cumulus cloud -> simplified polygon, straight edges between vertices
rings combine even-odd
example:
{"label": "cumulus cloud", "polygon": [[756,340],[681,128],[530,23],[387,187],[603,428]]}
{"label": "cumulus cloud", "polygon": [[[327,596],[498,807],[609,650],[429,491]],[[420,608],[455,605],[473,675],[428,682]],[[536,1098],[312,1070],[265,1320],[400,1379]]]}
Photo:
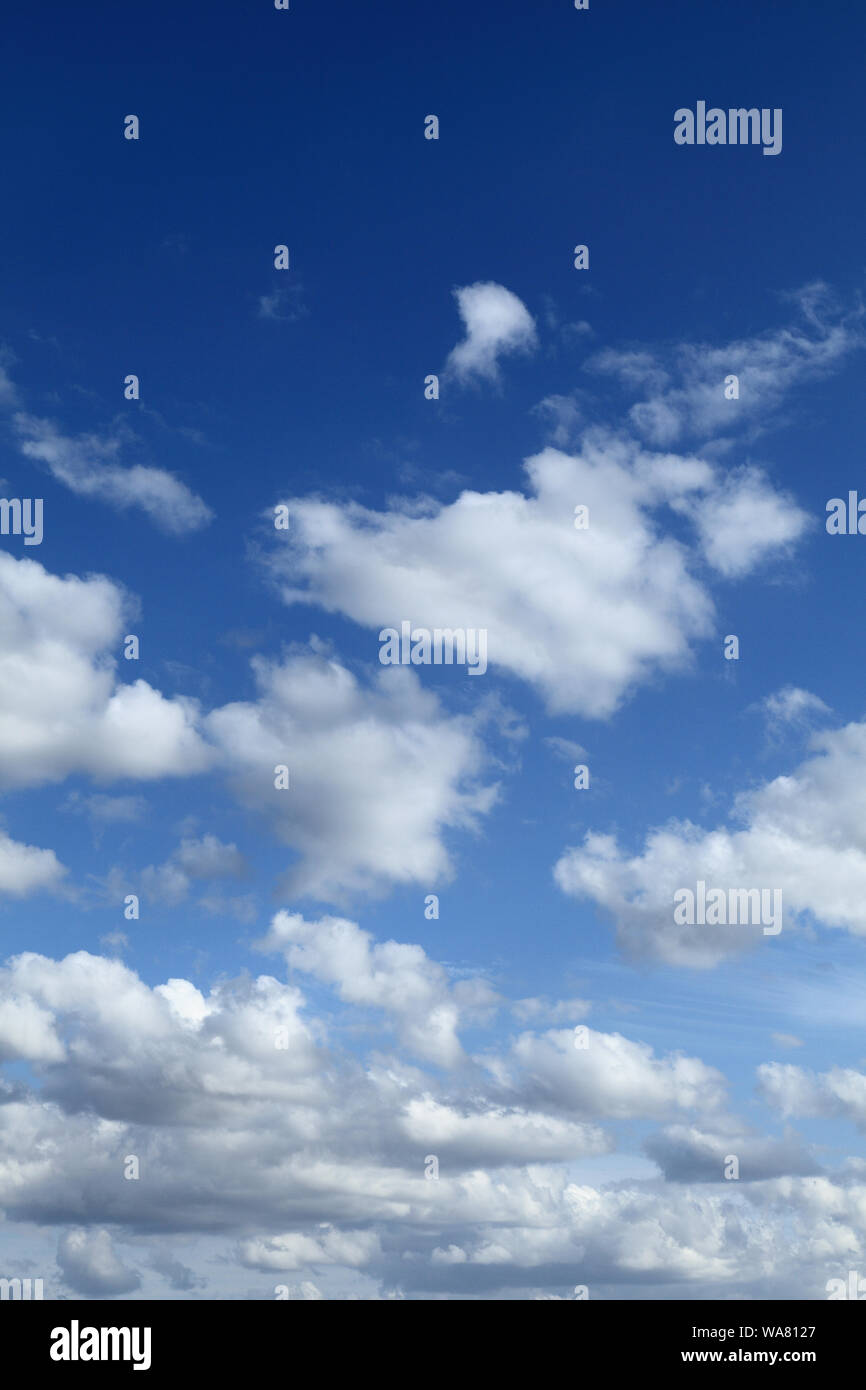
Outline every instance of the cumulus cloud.
{"label": "cumulus cloud", "polygon": [[18,411],[12,418],[22,455],[46,465],[54,478],[77,494],[98,499],[121,510],[140,508],[163,530],[171,534],[180,535],[200,529],[212,519],[211,509],[183,483],[163,469],[139,465],[125,466],[117,462],[122,442],[119,435],[104,437],[92,433],[70,438],[51,421]]}
{"label": "cumulus cloud", "polygon": [[[579,455],[570,456],[550,448],[527,461],[528,492],[464,492],[451,504],[428,503],[421,509],[395,505],[387,513],[309,498],[291,501],[292,535],[270,558],[271,569],[287,604],[316,603],[377,631],[407,620],[420,627],[486,629],[489,664],[528,680],[540,691],[552,712],[608,717],[637,684],[688,665],[692,642],[708,636],[713,627],[713,603],[695,568],[708,564],[726,576],[742,574],[800,534],[806,521],[796,506],[754,471],[726,478],[702,459],[647,453],[636,443],[601,430],[585,434]],[[696,523],[693,548],[663,531],[664,508],[680,511]],[[739,524],[744,507],[758,507],[764,534]],[[589,507],[589,529],[575,530],[575,507]],[[719,519],[718,536],[703,520],[703,508]]]}
{"label": "cumulus cloud", "polygon": [[[432,693],[423,691],[414,671],[380,669],[373,681],[362,681],[318,648],[288,655],[282,662],[254,661],[258,697],[203,712],[196,700],[166,697],[143,680],[121,682],[118,658],[132,603],[107,577],[54,576],[36,562],[0,554],[0,790],[39,786],[82,773],[100,781],[188,776],[211,770],[223,770],[243,804],[268,817],[278,839],[296,852],[285,887],[336,902],[352,891],[379,891],[401,883],[442,884],[452,874],[452,857],[444,837],[455,830],[475,830],[497,797],[497,785],[481,776],[487,757],[479,730],[488,717],[500,717],[493,705],[470,716],[449,716]],[[185,841],[166,863],[144,870],[145,890],[177,904],[188,894],[191,879],[227,877],[243,870],[237,848],[209,837]],[[56,880],[62,871],[50,853],[0,840],[0,892]],[[139,798],[75,793],[65,803],[68,810],[85,812],[97,826],[138,818],[144,807]],[[275,767],[290,767],[290,790],[275,788]],[[236,902],[227,909],[248,918],[250,905]]]}
{"label": "cumulus cloud", "polygon": [[[259,692],[255,701],[233,703],[211,713],[205,727],[222,754],[236,792],[246,805],[267,815],[277,836],[300,853],[300,862],[289,872],[289,890],[336,902],[348,891],[368,891],[397,884],[446,882],[452,871],[452,860],[442,838],[448,828],[473,829],[495,800],[495,786],[480,784],[483,751],[475,719],[446,715],[435,696],[422,690],[414,672],[398,669],[384,670],[370,683],[362,682],[338,662],[315,652],[288,655],[280,664],[256,658],[252,664]],[[275,767],[289,767],[290,789],[275,789]]]}
{"label": "cumulus cloud", "polygon": [[195,729],[197,713],[194,702],[181,698],[167,699],[142,679],[126,685],[118,680],[114,652],[119,651],[128,603],[121,589],[105,577],[55,577],[34,560],[19,560],[0,554],[0,787],[7,789],[56,782],[78,771],[106,781],[124,777],[147,780],[205,770],[212,758]]}
{"label": "cumulus cloud", "polygon": [[241,1265],[264,1270],[298,1270],[317,1266],[338,1264],[353,1267],[366,1265],[380,1253],[380,1242],[376,1233],[367,1231],[341,1231],[325,1223],[316,1234],[289,1233],[262,1239],[245,1240],[240,1243],[238,1255]]}
{"label": "cumulus cloud", "polygon": [[807,517],[792,497],[770,487],[765,476],[757,469],[743,468],[732,472],[719,482],[711,499],[690,497],[673,505],[687,515],[695,526],[706,561],[725,578],[737,578],[749,573],[769,557],[774,557],[788,549],[804,534],[808,525]]}
{"label": "cumulus cloud", "polygon": [[565,1108],[569,1113],[612,1120],[639,1115],[661,1119],[677,1111],[698,1107],[709,1112],[718,1108],[725,1098],[725,1080],[721,1073],[696,1059],[676,1054],[658,1059],[649,1046],[628,1039],[617,1033],[606,1034],[586,1029],[586,1046],[576,1047],[574,1031],[562,1029],[540,1034],[525,1032],[516,1039],[508,1059],[498,1059],[495,1072],[507,1091],[530,1104]]}
{"label": "cumulus cloud", "polygon": [[378,944],[354,922],[332,917],[309,923],[300,915],[281,912],[274,917],[268,936],[259,944],[261,950],[282,952],[291,967],[337,987],[340,998],[350,1003],[382,1009],[392,1017],[399,1039],[411,1053],[451,1067],[464,1056],[457,1033],[462,1008],[471,1013],[493,1007],[498,1000],[493,990],[482,981],[461,980],[452,986],[442,966],[428,958],[420,946],[390,941]]}
{"label": "cumulus cloud", "polygon": [[613,1141],[597,1126],[516,1107],[481,1105],[476,1108],[462,1108],[444,1104],[428,1095],[409,1100],[401,1122],[402,1129],[416,1144],[447,1152],[450,1161],[461,1159],[495,1165],[570,1159],[607,1153],[613,1146]]}
{"label": "cumulus cloud", "polygon": [[[270,1275],[289,1270],[362,1297],[381,1289],[471,1297],[569,1291],[574,1284],[641,1286],[699,1296],[733,1290],[819,1292],[834,1269],[827,1250],[842,1259],[866,1237],[866,1187],[802,1176],[805,1162],[794,1141],[765,1141],[724,1116],[724,1078],[697,1058],[657,1054],[643,1042],[593,1030],[586,1050],[574,1049],[571,1030],[521,1034],[505,1051],[489,1051],[477,1065],[465,1057],[449,1078],[408,1065],[398,1052],[367,1051],[357,1027],[372,994],[398,1018],[397,989],[420,989],[419,1016],[435,1008],[434,994],[449,987],[422,953],[400,958],[396,942],[378,946],[356,929],[338,938],[292,926],[286,944],[284,914],[273,926],[282,943],[314,952],[303,974],[335,984],[340,1012],[314,1011],[300,989],[269,976],[220,982],[205,993],[183,978],[151,988],[122,963],[79,952],[57,961],[29,952],[11,960],[0,975],[0,1034],[8,1055],[28,1061],[28,1080],[4,1094],[0,1130],[0,1182],[7,1233],[22,1222],[61,1227],[58,1263],[69,1287],[89,1297],[111,1297],[138,1289],[141,1275],[124,1264],[113,1247],[133,1235],[145,1269],[158,1269],[174,1290],[193,1291],[225,1265]],[[638,1120],[674,1123],[657,1141],[654,1152],[673,1180],[592,1185],[573,1166],[611,1151],[611,1125]],[[707,1156],[730,1135],[765,1174],[740,1185],[708,1183]],[[124,1156],[138,1155],[143,1180],[122,1182]],[[427,1154],[439,1156],[439,1181],[423,1177]],[[343,941],[349,956],[341,966],[336,949]],[[358,952],[360,987],[351,987]],[[184,1264],[173,1252],[184,1240]]]}
{"label": "cumulus cloud", "polygon": [[462,382],[477,376],[495,382],[499,376],[498,360],[503,355],[517,351],[529,351],[536,346],[536,331],[534,319],[519,298],[506,288],[493,282],[480,282],[454,290],[466,337],[450,352],[445,370],[450,371]]}
{"label": "cumulus cloud", "polygon": [[614,917],[621,946],[634,957],[653,957],[677,964],[712,966],[731,953],[767,940],[760,926],[677,925],[674,921],[674,894],[703,880],[708,888],[780,890],[784,924],[795,925],[799,914],[807,914],[828,927],[843,928],[858,936],[866,931],[866,723],[851,723],[843,728],[814,734],[810,741],[811,755],[792,772],[741,794],[734,803],[733,817],[743,828],[722,825],[710,832],[683,820],[649,832],[642,853],[628,855],[613,836],[589,832],[582,846],[565,850],[554,869],[559,888],[576,898],[592,900]]}
{"label": "cumulus cloud", "polygon": [[720,1182],[733,1157],[737,1159],[736,1181],[751,1183],[787,1175],[806,1175],[820,1173],[820,1165],[796,1138],[773,1139],[757,1133],[743,1131],[735,1122],[709,1130],[695,1126],[671,1125],[649,1136],[645,1143],[646,1152],[658,1163],[668,1182]]}
{"label": "cumulus cloud", "polygon": [[786,1116],[830,1116],[848,1119],[862,1130],[866,1128],[866,1074],[851,1068],[835,1067],[824,1073],[812,1073],[795,1065],[775,1063],[762,1064],[758,1071],[759,1088],[763,1099]]}

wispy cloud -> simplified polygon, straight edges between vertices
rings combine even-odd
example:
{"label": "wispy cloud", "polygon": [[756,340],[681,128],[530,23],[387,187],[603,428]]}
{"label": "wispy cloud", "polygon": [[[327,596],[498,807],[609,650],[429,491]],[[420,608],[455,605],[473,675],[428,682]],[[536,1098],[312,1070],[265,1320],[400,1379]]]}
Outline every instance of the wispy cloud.
{"label": "wispy cloud", "polygon": [[200,529],[212,519],[212,512],[205,502],[171,474],[162,469],[139,465],[123,466],[117,461],[121,446],[121,435],[107,436],[86,434],[75,437],[66,435],[52,421],[19,412],[12,417],[22,455],[45,464],[56,479],[77,494],[98,499],[122,510],[137,507],[144,511],[156,525],[170,534],[179,535]]}

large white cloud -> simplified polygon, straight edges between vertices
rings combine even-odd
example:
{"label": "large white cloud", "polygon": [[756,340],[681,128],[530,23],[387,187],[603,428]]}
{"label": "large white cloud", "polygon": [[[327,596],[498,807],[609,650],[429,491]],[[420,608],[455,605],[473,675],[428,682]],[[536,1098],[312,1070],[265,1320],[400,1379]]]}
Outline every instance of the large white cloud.
{"label": "large white cloud", "polygon": [[[646,453],[633,442],[600,430],[585,434],[580,453],[572,457],[550,447],[527,461],[528,492],[464,492],[455,502],[374,512],[358,505],[299,498],[290,503],[293,528],[269,562],[286,603],[316,603],[371,628],[371,657],[378,654],[377,631],[408,621],[425,628],[487,629],[489,663],[535,684],[553,712],[576,712],[595,717],[609,716],[635,685],[688,664],[691,644],[713,630],[713,604],[695,569],[709,564],[726,575],[740,575],[801,533],[806,519],[797,506],[753,470],[725,477],[701,459]],[[698,527],[692,548],[663,531],[667,506],[690,517]],[[575,529],[575,507],[589,506],[589,528]],[[703,520],[705,510],[714,516],[713,527]],[[743,523],[754,510],[755,525]]]}

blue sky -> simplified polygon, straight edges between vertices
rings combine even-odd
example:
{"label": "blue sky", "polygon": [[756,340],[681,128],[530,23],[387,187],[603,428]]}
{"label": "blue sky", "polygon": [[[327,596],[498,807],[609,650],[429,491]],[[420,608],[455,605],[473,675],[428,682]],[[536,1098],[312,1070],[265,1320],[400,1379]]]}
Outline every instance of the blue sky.
{"label": "blue sky", "polygon": [[[784,4],[538,3],[248,6],[46,7],[16,16],[0,82],[8,216],[3,220],[0,394],[3,496],[44,499],[44,542],[0,536],[1,1050],[10,1089],[0,1113],[0,1190],[9,1250],[1,1273],[44,1276],[47,1296],[271,1298],[278,1283],[294,1298],[563,1298],[585,1285],[591,1298],[819,1297],[861,1259],[866,1060],[862,1029],[865,710],[857,671],[861,537],[828,537],[825,504],[862,486],[863,196],[853,172],[862,107],[862,24],[853,8]],[[674,927],[671,893],[701,879],[726,888],[781,888],[784,929]],[[783,110],[783,151],[677,146],[673,112],[698,103]],[[381,665],[378,630],[401,621],[488,632],[489,670]],[[587,1062],[570,1037],[579,1024],[592,1030]],[[275,763],[290,766],[291,790],[272,790]],[[124,1155],[141,1156],[142,1177],[122,1179]],[[273,507],[289,505],[289,532],[274,531]],[[721,1157],[734,1153],[741,1180],[724,1181]],[[590,790],[573,789],[575,764],[590,767]],[[288,1020],[292,1046],[277,1051],[271,1035]],[[140,637],[140,660],[122,658],[127,633]],[[427,1154],[440,1159],[438,1186],[422,1175]],[[140,377],[140,400],[123,399],[127,373]],[[740,660],[723,659],[725,635],[739,636]],[[590,502],[589,531],[571,523],[580,502]],[[126,894],[140,898],[140,919],[124,920]]]}

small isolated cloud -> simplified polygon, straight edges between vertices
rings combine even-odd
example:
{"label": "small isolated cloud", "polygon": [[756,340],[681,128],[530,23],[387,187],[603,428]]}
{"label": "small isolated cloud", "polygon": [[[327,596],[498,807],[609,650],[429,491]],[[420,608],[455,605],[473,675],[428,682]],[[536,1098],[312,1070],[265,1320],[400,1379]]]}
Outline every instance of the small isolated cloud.
{"label": "small isolated cloud", "polygon": [[275,286],[272,291],[259,297],[257,316],[262,319],[283,322],[294,322],[305,316],[308,312],[302,302],[303,292],[302,287],[296,282]]}
{"label": "small isolated cloud", "polygon": [[454,373],[463,382],[479,377],[496,382],[499,376],[498,360],[503,354],[532,350],[537,344],[535,321],[520,299],[504,287],[493,282],[480,282],[454,291],[466,336],[450,353],[446,363],[446,370]]}
{"label": "small isolated cloud", "polygon": [[821,718],[831,716],[832,710],[818,696],[806,690],[789,685],[770,695],[757,704],[757,708],[764,714],[769,731],[776,733],[789,726],[804,728]]}
{"label": "small isolated cloud", "polygon": [[194,879],[210,880],[243,876],[246,871],[246,863],[236,844],[224,844],[214,835],[208,834],[198,839],[184,839],[168,859],[162,865],[146,867],[141,874],[141,889],[152,899],[172,906],[186,900]]}
{"label": "small isolated cloud", "polygon": [[117,954],[124,950],[129,949],[130,944],[128,936],[123,931],[114,931],[100,937],[100,943],[113,952]]}
{"label": "small isolated cloud", "polygon": [[544,739],[545,744],[557,758],[566,762],[577,762],[586,756],[586,749],[576,741],[557,736],[551,736]]}

